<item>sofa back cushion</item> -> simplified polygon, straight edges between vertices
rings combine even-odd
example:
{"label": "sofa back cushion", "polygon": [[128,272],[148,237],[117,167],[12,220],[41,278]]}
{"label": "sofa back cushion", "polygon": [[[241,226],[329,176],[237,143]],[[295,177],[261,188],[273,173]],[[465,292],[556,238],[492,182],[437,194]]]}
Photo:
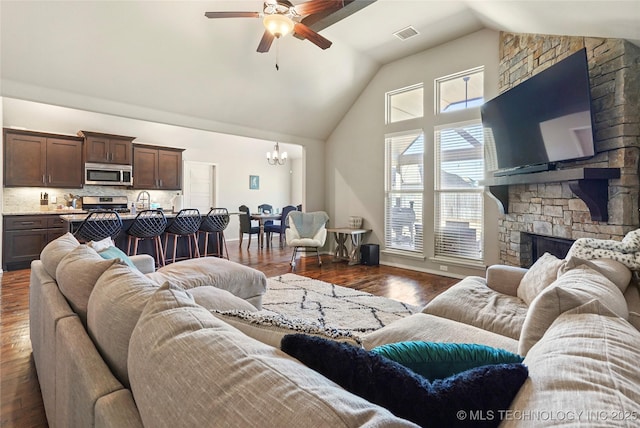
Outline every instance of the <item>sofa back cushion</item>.
{"label": "sofa back cushion", "polygon": [[80,245],[79,241],[70,233],[68,231],[66,234],[50,242],[45,246],[40,255],[40,259],[46,272],[53,278],[56,278],[56,272],[58,265],[63,258]]}
{"label": "sofa back cushion", "polygon": [[135,328],[130,341],[128,365],[132,391],[143,422],[145,426],[193,427],[198,426],[276,426],[280,427],[317,426],[345,427],[350,426],[416,426],[394,416],[386,410],[347,392],[332,382],[277,349],[250,338],[212,315],[209,311],[196,304],[186,292],[166,283],[150,299]]}
{"label": "sofa back cushion", "polygon": [[502,422],[501,428],[507,428],[527,426],[544,427],[565,424],[576,426],[637,426],[640,397],[640,371],[637,367],[640,360],[640,333],[626,321],[612,313],[599,302],[595,300],[560,315],[549,328],[543,338],[531,348],[524,361],[529,369],[529,377],[509,408],[536,418],[527,421],[513,417]]}
{"label": "sofa back cushion", "polygon": [[630,283],[632,275],[631,271],[623,264],[615,260],[606,258],[586,260],[573,256],[569,256],[562,264],[558,272],[558,276],[560,276],[580,265],[585,265],[605,276],[605,277],[611,281],[624,293]]}
{"label": "sofa back cushion", "polygon": [[[87,314],[87,327],[90,335],[99,351],[119,381],[128,388],[130,385],[127,366],[129,343],[134,328],[147,302],[159,287],[156,283],[137,270],[131,268],[123,262],[119,262],[110,267],[98,280],[89,299]],[[256,310],[252,305],[226,291],[210,286],[198,288],[187,292],[192,295],[196,303],[208,309],[219,310],[231,310],[235,309],[250,310]]]}
{"label": "sofa back cushion", "polygon": [[109,267],[118,262],[117,259],[106,260],[99,256],[97,252],[85,245],[79,245],[62,259],[57,267],[55,276],[60,290],[68,301],[73,310],[77,313],[85,327],[86,325],[87,307],[90,295],[98,279]]}
{"label": "sofa back cushion", "polygon": [[118,262],[105,271],[103,275],[97,281],[88,301],[87,318],[87,329],[97,348],[116,377],[125,386],[130,387],[127,370],[127,361],[129,341],[134,328],[148,300],[158,288],[157,284],[147,278],[136,269],[131,268],[122,262]]}
{"label": "sofa back cushion", "polygon": [[625,299],[619,288],[604,276],[585,265],[581,265],[565,273],[535,299],[530,306],[525,319],[520,337],[518,353],[525,356],[530,348],[543,337],[547,329],[560,314],[595,299],[619,316],[626,319],[629,315]]}
{"label": "sofa back cushion", "polygon": [[175,263],[160,268],[155,272],[146,275],[160,285],[167,281],[173,284],[178,285],[185,289],[190,289],[202,286],[212,286],[229,291],[236,296],[252,302],[260,310],[261,296],[266,292],[267,282],[265,273],[232,261],[214,257],[206,258],[196,258]]}
{"label": "sofa back cushion", "polygon": [[558,271],[564,261],[549,253],[544,253],[527,271],[521,280],[517,290],[517,296],[524,301],[527,305],[531,305],[533,301],[542,291],[556,280]]}

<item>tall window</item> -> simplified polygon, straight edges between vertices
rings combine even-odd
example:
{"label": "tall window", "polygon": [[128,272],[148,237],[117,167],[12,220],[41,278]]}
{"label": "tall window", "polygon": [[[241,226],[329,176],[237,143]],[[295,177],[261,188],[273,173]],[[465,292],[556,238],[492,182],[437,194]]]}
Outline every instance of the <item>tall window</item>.
{"label": "tall window", "polygon": [[424,134],[421,130],[386,136],[385,169],[386,173],[385,198],[385,248],[410,252],[423,253],[423,222],[422,217],[424,193]]}
{"label": "tall window", "polygon": [[446,125],[435,128],[435,255],[465,258],[475,260],[483,260],[483,203],[482,188],[477,182],[484,177],[483,142],[483,129],[480,120],[470,122]]}

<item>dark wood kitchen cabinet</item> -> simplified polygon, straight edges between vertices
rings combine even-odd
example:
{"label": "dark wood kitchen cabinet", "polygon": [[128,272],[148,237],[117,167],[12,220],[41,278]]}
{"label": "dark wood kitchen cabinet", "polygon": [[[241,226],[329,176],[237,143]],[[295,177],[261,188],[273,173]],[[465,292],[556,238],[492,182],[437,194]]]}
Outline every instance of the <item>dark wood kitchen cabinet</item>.
{"label": "dark wood kitchen cabinet", "polygon": [[31,261],[39,259],[40,254],[44,247],[50,242],[66,233],[65,225],[59,215],[9,215],[3,217],[3,270],[10,270],[28,268]]}
{"label": "dark wood kitchen cabinet", "polygon": [[82,140],[78,137],[4,129],[4,186],[81,188],[83,184]]}
{"label": "dark wood kitchen cabinet", "polygon": [[133,149],[133,187],[137,189],[151,189],[174,190],[180,190],[182,186],[182,153],[184,149],[169,148],[134,144]]}
{"label": "dark wood kitchen cabinet", "polygon": [[132,142],[136,137],[131,137],[100,133],[89,131],[79,131],[78,135],[84,138],[84,153],[86,162],[117,164],[132,165]]}

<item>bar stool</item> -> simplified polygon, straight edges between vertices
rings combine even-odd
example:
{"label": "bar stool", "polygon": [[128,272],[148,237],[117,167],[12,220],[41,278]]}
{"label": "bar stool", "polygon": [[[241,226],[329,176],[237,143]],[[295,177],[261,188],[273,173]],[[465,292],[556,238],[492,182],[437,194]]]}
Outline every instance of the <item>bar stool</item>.
{"label": "bar stool", "polygon": [[[139,212],[131,225],[126,232],[128,234],[127,255],[137,255],[138,246],[139,240],[152,239],[154,242],[156,257],[156,263],[159,267],[165,264],[165,257],[160,237],[166,228],[167,220],[162,210],[144,210]],[[134,240],[133,254],[131,254],[131,241]]]}
{"label": "bar stool", "polygon": [[172,262],[176,262],[176,257],[178,238],[183,237],[188,237],[189,258],[193,258],[192,241],[195,246],[195,257],[200,257],[197,234],[201,221],[201,216],[198,209],[182,209],[165,228],[165,252],[168,247],[168,240],[170,235],[173,236],[173,255]]}
{"label": "bar stool", "polygon": [[86,217],[75,232],[74,235],[79,242],[99,241],[108,237],[113,238],[119,234],[122,228],[122,220],[117,212],[109,210],[93,211]]}
{"label": "bar stool", "polygon": [[224,231],[229,223],[229,216],[227,208],[211,208],[208,214],[203,218],[199,228],[199,233],[205,233],[204,248],[204,257],[207,256],[209,234],[213,233],[216,237],[216,252],[212,254],[217,257],[224,257],[224,251],[227,255],[226,258],[229,259],[228,251],[224,234]]}

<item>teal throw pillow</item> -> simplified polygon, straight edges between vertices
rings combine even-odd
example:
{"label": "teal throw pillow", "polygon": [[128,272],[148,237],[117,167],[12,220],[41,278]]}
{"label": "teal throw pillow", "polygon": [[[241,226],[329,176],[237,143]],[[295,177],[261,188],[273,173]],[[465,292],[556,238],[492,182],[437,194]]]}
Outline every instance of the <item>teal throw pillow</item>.
{"label": "teal throw pillow", "polygon": [[443,379],[472,368],[493,364],[512,363],[519,363],[523,362],[523,357],[505,350],[478,344],[470,344],[448,343],[416,341],[408,341],[383,345],[372,349],[372,352],[392,360],[408,368],[429,380]]}
{"label": "teal throw pillow", "polygon": [[128,265],[133,268],[138,269],[131,260],[123,251],[118,248],[114,246],[111,246],[106,249],[98,253],[102,258],[107,259],[112,259],[119,258]]}

